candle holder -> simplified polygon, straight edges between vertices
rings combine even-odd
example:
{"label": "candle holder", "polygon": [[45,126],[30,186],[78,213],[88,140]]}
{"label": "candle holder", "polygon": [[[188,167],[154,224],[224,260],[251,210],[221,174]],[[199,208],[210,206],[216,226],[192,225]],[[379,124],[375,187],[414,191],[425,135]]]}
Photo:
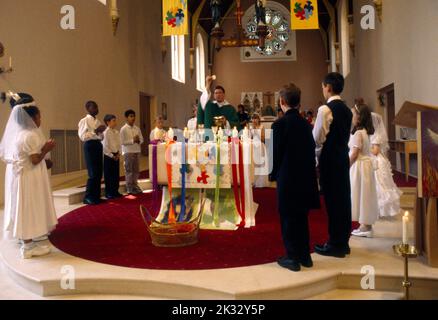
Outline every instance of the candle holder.
{"label": "candle holder", "polygon": [[399,244],[393,246],[393,250],[395,254],[404,258],[404,280],[402,281],[402,285],[404,289],[404,295],[405,300],[409,300],[409,290],[412,285],[412,284],[409,279],[408,264],[409,259],[411,258],[415,258],[418,256],[418,252],[415,246],[414,246],[407,244]]}

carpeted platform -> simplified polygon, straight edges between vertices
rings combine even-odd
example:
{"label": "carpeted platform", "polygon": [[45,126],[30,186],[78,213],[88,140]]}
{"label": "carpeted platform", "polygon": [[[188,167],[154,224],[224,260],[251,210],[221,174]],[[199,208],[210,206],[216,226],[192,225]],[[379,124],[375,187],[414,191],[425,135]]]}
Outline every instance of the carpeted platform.
{"label": "carpeted platform", "polygon": [[[139,213],[139,204],[151,208],[155,206],[152,194],[144,194],[138,197],[128,197],[96,206],[86,206],[71,212],[62,217],[57,228],[50,237],[51,242],[62,251],[71,255],[96,262],[127,267],[151,269],[186,270],[195,270],[239,267],[263,264],[273,262],[280,256],[284,254],[276,205],[276,189],[255,189],[254,194],[255,201],[260,205],[256,216],[257,227],[249,229],[241,229],[237,231],[214,231],[200,230],[199,243],[191,247],[179,248],[155,248],[151,243],[149,235]],[[327,218],[324,209],[310,212],[311,245],[324,242],[327,237]]]}

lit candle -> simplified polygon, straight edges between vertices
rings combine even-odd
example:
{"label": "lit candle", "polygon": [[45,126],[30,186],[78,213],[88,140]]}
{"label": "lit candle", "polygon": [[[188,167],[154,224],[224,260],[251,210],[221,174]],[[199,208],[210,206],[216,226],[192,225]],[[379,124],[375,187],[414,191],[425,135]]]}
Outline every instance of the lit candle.
{"label": "lit candle", "polygon": [[234,127],[232,132],[232,136],[233,138],[237,138],[238,136],[238,132],[237,127]]}
{"label": "lit candle", "polygon": [[408,229],[409,213],[410,212],[406,211],[402,219],[403,219],[402,225],[403,229],[402,238],[402,243],[404,244],[408,244]]}
{"label": "lit candle", "polygon": [[9,60],[9,69],[12,69],[12,58],[10,55]]}
{"label": "lit candle", "polygon": [[189,134],[188,129],[186,126],[184,129],[183,135],[185,139],[189,139]]}
{"label": "lit candle", "polygon": [[246,125],[243,131],[242,140],[244,142],[248,142],[249,138],[249,131],[247,126]]}
{"label": "lit candle", "polygon": [[175,140],[174,139],[174,132],[172,128],[171,127],[168,131],[168,139],[171,141]]}

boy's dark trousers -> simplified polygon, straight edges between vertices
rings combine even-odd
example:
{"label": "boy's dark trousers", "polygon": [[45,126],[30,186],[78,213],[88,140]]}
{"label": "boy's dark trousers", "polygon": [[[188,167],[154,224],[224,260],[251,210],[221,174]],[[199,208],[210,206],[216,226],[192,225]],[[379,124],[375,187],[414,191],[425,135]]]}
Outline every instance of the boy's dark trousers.
{"label": "boy's dark trousers", "polygon": [[102,144],[100,140],[89,140],[84,143],[84,154],[88,172],[89,177],[87,183],[85,196],[85,200],[93,202],[99,202],[101,194],[101,183],[103,168],[103,148]]}
{"label": "boy's dark trousers", "polygon": [[299,208],[298,206],[292,209],[290,205],[288,204],[279,203],[280,219],[281,225],[282,237],[288,258],[298,260],[302,259],[305,260],[310,256],[309,237],[309,228],[308,217],[309,209]]}
{"label": "boy's dark trousers", "polygon": [[105,193],[106,197],[117,197],[119,194],[119,178],[120,180],[119,165],[120,164],[119,160],[115,161],[114,159],[109,157],[105,155],[104,158],[104,169],[105,189]]}

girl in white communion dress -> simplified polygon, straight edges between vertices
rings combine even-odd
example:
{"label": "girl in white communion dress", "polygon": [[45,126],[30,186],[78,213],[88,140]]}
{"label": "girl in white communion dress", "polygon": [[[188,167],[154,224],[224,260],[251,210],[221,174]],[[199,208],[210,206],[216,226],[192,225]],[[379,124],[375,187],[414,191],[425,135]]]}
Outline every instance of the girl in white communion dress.
{"label": "girl in white communion dress", "polygon": [[365,237],[369,238],[373,237],[373,225],[378,219],[379,213],[374,170],[373,159],[371,153],[370,135],[374,133],[371,116],[369,109],[366,105],[362,104],[353,107],[353,124],[354,128],[349,142],[350,154],[350,174],[351,190],[352,212],[352,220],[360,222],[360,228],[352,232],[352,236]]}
{"label": "girl in white communion dress", "polygon": [[6,163],[5,186],[5,218],[4,228],[13,238],[22,240],[21,255],[24,260],[37,256],[41,256],[50,253],[50,247],[38,245],[32,240],[48,234],[57,225],[57,220],[45,157],[55,146],[55,142],[51,140],[46,140],[40,128],[41,120],[41,115],[31,96],[26,95],[26,97],[19,99],[17,103],[11,104],[13,108],[6,127],[0,146],[0,159]]}
{"label": "girl in white communion dress", "polygon": [[376,132],[371,137],[372,151],[376,165],[376,169],[375,173],[379,210],[380,217],[394,217],[400,213],[400,198],[403,193],[399,190],[394,182],[391,165],[386,155],[389,149],[388,138],[382,117],[376,113],[372,113],[373,124]]}
{"label": "girl in white communion dress", "polygon": [[255,113],[252,117],[251,134],[253,141],[254,150],[253,148],[254,168],[255,171],[254,176],[254,188],[262,188],[269,187],[270,183],[268,177],[269,171],[268,173],[269,167],[267,153],[265,142],[265,129],[263,125],[259,114]]}

